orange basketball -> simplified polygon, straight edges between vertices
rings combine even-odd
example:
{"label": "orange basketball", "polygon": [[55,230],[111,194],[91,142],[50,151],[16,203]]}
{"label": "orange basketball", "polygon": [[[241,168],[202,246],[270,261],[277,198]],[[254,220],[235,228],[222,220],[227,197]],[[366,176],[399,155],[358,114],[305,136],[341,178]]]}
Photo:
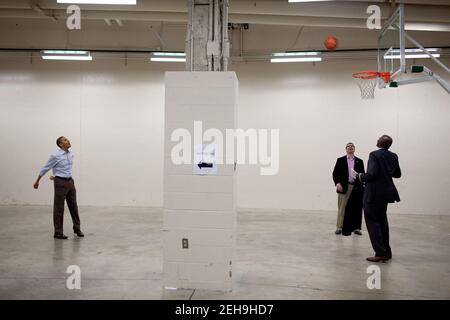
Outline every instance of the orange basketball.
{"label": "orange basketball", "polygon": [[338,43],[337,39],[333,36],[329,36],[325,39],[324,43],[325,47],[329,50],[335,50],[337,48],[338,44]]}

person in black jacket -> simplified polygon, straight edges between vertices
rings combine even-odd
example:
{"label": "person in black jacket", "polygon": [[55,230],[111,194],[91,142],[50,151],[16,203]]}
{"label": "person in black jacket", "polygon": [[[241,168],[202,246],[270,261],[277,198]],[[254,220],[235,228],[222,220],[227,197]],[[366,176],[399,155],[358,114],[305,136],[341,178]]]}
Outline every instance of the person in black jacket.
{"label": "person in black jacket", "polygon": [[392,144],[393,140],[389,135],[383,135],[378,139],[377,144],[379,150],[371,152],[369,157],[367,173],[354,174],[356,178],[365,183],[365,190],[363,199],[364,215],[372,246],[375,252],[375,256],[366,258],[370,262],[384,262],[392,258],[392,251],[389,242],[389,229],[387,215],[387,209],[388,203],[400,202],[399,194],[393,182],[393,178],[401,178],[401,170],[399,165],[398,156],[394,153],[388,150]]}
{"label": "person in black jacket", "polygon": [[355,147],[353,143],[349,142],[346,146],[346,155],[337,159],[332,175],[338,197],[338,211],[337,222],[335,234],[351,235],[352,232],[361,236],[362,208],[363,185],[359,180],[355,180],[351,175],[351,169],[353,169],[357,172],[364,172],[364,161],[354,155]]}

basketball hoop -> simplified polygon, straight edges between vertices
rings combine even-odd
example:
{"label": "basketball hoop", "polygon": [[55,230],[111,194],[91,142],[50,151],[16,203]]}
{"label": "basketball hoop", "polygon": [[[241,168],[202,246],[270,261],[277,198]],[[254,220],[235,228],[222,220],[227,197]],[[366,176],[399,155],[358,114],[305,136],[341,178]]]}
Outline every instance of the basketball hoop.
{"label": "basketball hoop", "polygon": [[375,88],[378,82],[378,78],[382,78],[385,83],[388,83],[390,80],[390,72],[377,72],[370,71],[366,72],[361,72],[355,73],[351,76],[356,79],[361,92],[361,99],[374,99],[374,94]]}

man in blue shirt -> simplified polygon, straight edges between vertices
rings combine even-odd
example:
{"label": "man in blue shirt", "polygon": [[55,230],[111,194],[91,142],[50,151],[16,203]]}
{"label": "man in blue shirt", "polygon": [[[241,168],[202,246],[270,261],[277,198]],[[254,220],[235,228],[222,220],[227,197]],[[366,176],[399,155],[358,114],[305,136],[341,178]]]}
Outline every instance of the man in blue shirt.
{"label": "man in blue shirt", "polygon": [[54,188],[55,192],[53,212],[54,227],[55,229],[54,238],[61,239],[67,239],[68,237],[63,234],[64,201],[66,200],[73,222],[73,229],[75,234],[80,237],[84,237],[84,235],[80,228],[80,222],[76,197],[76,191],[72,177],[72,168],[74,155],[68,150],[71,146],[70,142],[66,137],[62,136],[56,140],[56,144],[60,149],[50,156],[50,158],[41,170],[33,188],[38,189],[40,180],[51,168],[54,176]]}

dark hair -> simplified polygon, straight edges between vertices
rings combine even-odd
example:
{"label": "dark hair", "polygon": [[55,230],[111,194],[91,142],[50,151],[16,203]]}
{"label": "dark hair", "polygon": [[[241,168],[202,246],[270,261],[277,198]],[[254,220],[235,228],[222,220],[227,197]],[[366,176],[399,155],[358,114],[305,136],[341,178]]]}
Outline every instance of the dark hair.
{"label": "dark hair", "polygon": [[64,139],[64,136],[59,136],[61,137],[57,138],[56,143],[59,148],[61,146],[59,145],[63,137]]}
{"label": "dark hair", "polygon": [[347,148],[349,144],[353,145],[353,147],[355,147],[354,143],[350,142],[349,141],[346,145],[346,149]]}
{"label": "dark hair", "polygon": [[386,135],[384,135],[380,137],[379,142],[379,147],[385,149],[389,149],[393,142],[393,140],[390,136]]}

